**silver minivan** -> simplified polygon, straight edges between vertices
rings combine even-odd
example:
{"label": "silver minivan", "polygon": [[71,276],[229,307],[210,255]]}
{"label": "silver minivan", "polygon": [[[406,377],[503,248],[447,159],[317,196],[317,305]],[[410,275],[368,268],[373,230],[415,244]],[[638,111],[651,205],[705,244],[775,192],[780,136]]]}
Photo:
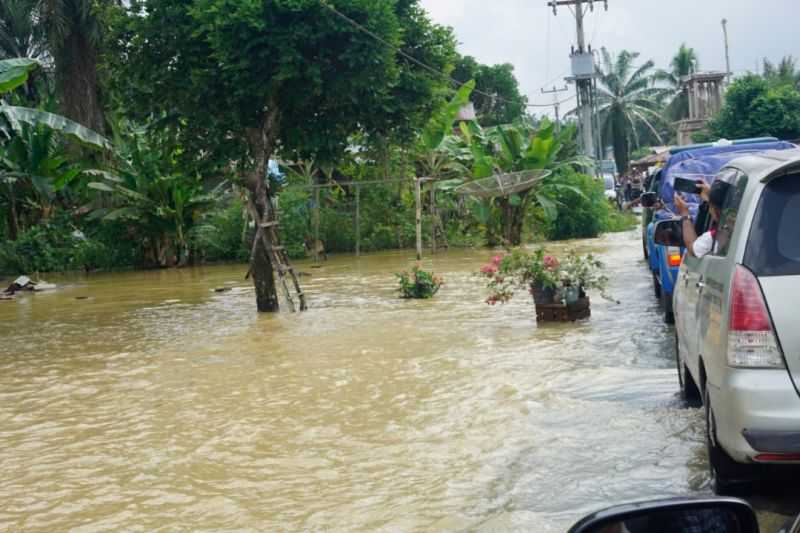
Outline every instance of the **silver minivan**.
{"label": "silver minivan", "polygon": [[[715,490],[719,493],[741,490],[769,465],[800,465],[800,149],[753,154],[733,161],[716,176],[731,185],[716,231],[714,251],[700,259],[685,255],[676,284],[673,301],[676,318],[676,357],[682,394],[689,401],[703,402],[705,410],[707,443]],[[666,243],[678,237],[662,231]],[[700,232],[704,221],[698,221]]]}

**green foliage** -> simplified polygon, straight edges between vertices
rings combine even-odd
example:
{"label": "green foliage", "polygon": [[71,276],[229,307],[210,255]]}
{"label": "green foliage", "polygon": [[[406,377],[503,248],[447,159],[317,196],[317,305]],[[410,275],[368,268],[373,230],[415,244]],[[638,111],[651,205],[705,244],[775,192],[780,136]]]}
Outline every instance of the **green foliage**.
{"label": "green foliage", "polygon": [[93,172],[100,180],[91,182],[87,185],[107,198],[93,213],[95,217],[108,221],[122,220],[127,222],[140,240],[149,263],[154,266],[187,265],[191,258],[189,234],[204,212],[212,208],[219,194],[205,192],[200,177],[181,173],[177,157],[182,149],[173,145],[170,137],[158,131],[131,127],[117,134],[118,156],[112,172]]}
{"label": "green foliage", "polygon": [[554,190],[552,198],[558,215],[550,220],[544,220],[544,234],[550,240],[562,240],[580,238],[594,238],[604,231],[612,209],[604,194],[603,182],[587,175],[578,173],[570,169],[560,170],[560,182],[570,187],[562,187]]}
{"label": "green foliage", "polygon": [[526,114],[527,98],[520,93],[518,82],[514,74],[514,66],[508,63],[491,66],[480,64],[471,56],[463,56],[457,63],[451,76],[459,81],[476,80],[475,91],[470,99],[474,104],[478,122],[484,127],[496,126],[503,124],[510,124],[521,120]]}
{"label": "green foliage", "polygon": [[707,125],[712,138],[724,138],[733,139],[750,137],[773,136],[783,139],[793,139],[800,138],[800,92],[790,85],[771,87],[768,81],[756,75],[749,75],[736,80],[727,91],[725,104],[722,109]]}
{"label": "green foliage", "polygon": [[61,214],[48,221],[32,227],[21,233],[16,241],[7,241],[0,243],[0,272],[11,274],[28,274],[36,272],[107,269],[134,266],[139,262],[135,243],[126,238],[125,228],[120,225],[104,227],[73,219],[65,214]]}
{"label": "green foliage", "polygon": [[409,299],[427,299],[431,298],[438,292],[444,281],[441,277],[436,275],[432,272],[425,271],[418,265],[412,268],[411,272],[404,272],[396,274],[399,284],[399,291],[402,298]]}
{"label": "green foliage", "polygon": [[199,222],[190,232],[191,247],[200,259],[211,262],[230,261],[244,262],[248,260],[250,251],[248,245],[251,232],[245,227],[243,205],[239,198],[231,198],[228,204],[203,214]]}

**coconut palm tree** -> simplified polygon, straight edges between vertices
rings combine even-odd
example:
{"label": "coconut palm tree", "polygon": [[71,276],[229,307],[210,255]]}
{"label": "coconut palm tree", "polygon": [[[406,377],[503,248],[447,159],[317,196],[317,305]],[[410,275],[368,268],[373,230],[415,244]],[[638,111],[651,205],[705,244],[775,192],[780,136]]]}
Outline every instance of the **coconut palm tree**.
{"label": "coconut palm tree", "polygon": [[[85,125],[98,132],[106,131],[103,110],[100,102],[97,66],[99,58],[99,47],[102,33],[97,11],[97,4],[91,0],[41,0],[40,15],[45,27],[50,48],[55,64],[55,75],[57,92],[59,96],[61,113],[72,120]],[[111,0],[103,0],[98,4],[106,4]]]}
{"label": "coconut palm tree", "polygon": [[689,112],[688,95],[682,89],[681,82],[682,78],[698,72],[699,68],[699,61],[696,51],[692,48],[688,47],[683,43],[676,54],[671,61],[669,70],[658,70],[653,77],[654,81],[661,82],[664,86],[670,90],[672,98],[668,105],[666,113],[670,119],[677,121],[688,117]]}
{"label": "coconut palm tree", "polygon": [[0,4],[0,59],[9,58],[30,58],[42,61],[47,57],[47,44],[43,25],[39,22],[39,15],[41,0],[3,0]]}
{"label": "coconut palm tree", "polygon": [[665,122],[661,112],[663,100],[668,93],[667,89],[654,86],[652,82],[654,63],[650,60],[640,65],[634,65],[640,53],[623,50],[615,58],[603,47],[602,52],[602,65],[598,67],[598,82],[597,101],[600,125],[604,143],[613,145],[615,161],[620,172],[625,172],[629,165],[631,146],[640,146],[640,138],[637,127],[642,124],[659,142],[663,142],[658,126]]}

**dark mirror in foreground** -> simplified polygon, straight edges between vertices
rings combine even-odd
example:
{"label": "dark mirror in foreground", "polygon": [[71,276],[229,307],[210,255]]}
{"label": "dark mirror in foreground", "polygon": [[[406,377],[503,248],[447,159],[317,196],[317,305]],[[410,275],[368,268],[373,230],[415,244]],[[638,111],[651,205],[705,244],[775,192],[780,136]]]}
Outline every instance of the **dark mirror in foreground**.
{"label": "dark mirror in foreground", "polygon": [[682,219],[671,219],[658,222],[655,227],[653,239],[656,244],[667,246],[680,247],[684,246],[683,238]]}
{"label": "dark mirror in foreground", "polygon": [[569,533],[760,533],[754,511],[746,502],[731,498],[697,499],[678,499],[623,505],[605,510],[586,517],[570,529]]}
{"label": "dark mirror in foreground", "polygon": [[651,208],[655,206],[657,202],[657,194],[654,192],[646,192],[641,195],[640,200],[641,206],[647,208]]}

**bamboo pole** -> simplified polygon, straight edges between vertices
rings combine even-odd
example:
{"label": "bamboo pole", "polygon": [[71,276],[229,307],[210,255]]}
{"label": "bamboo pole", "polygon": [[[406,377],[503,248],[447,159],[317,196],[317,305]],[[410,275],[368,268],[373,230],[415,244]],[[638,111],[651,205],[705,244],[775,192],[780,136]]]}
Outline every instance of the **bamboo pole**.
{"label": "bamboo pole", "polygon": [[416,213],[415,219],[416,225],[416,246],[417,260],[422,260],[422,216],[421,193],[421,178],[415,178],[415,191]]}
{"label": "bamboo pole", "polygon": [[436,182],[432,180],[430,191],[430,209],[431,231],[431,249],[433,255],[437,252],[436,239],[436,206],[435,202],[436,188]]}
{"label": "bamboo pole", "polygon": [[355,216],[355,224],[356,242],[355,246],[356,256],[360,256],[360,241],[361,237],[360,222],[360,185],[356,185],[355,190],[356,209]]}
{"label": "bamboo pole", "polygon": [[314,262],[319,262],[320,259],[319,254],[320,230],[320,187],[316,186],[314,188],[314,199],[313,222],[313,234],[314,242],[312,242]]}

